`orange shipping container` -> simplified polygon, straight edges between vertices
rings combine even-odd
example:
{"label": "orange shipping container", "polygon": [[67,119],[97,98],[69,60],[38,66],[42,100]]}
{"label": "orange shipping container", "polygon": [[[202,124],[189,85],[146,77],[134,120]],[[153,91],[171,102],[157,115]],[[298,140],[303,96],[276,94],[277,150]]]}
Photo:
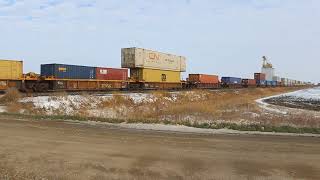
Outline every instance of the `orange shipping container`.
{"label": "orange shipping container", "polygon": [[199,83],[208,84],[218,84],[219,82],[219,77],[216,75],[199,74],[189,74],[189,82]]}

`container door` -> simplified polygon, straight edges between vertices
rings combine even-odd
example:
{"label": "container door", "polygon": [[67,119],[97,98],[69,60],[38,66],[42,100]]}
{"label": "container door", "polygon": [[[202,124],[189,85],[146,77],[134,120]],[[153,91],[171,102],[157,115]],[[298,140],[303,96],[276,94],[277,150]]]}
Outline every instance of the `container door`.
{"label": "container door", "polygon": [[94,75],[94,70],[92,68],[90,71],[90,79],[94,79],[95,78]]}

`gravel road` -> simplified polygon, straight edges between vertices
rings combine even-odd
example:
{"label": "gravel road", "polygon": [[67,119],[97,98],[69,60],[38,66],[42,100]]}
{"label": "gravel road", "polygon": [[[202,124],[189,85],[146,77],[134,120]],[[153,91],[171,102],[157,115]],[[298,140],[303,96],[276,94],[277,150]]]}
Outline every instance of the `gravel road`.
{"label": "gravel road", "polygon": [[111,126],[105,126],[56,121],[38,121],[9,118],[0,118],[0,179],[75,179],[79,180],[92,179],[238,179],[320,179],[320,138],[312,137],[273,136],[261,135],[224,135],[164,132],[129,129]]}

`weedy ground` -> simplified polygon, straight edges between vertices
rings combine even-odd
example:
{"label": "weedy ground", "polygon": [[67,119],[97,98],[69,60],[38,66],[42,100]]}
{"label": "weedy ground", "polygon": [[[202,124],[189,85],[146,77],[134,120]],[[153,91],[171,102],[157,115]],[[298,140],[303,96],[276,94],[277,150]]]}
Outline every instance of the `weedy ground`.
{"label": "weedy ground", "polygon": [[257,99],[287,92],[298,90],[298,88],[248,88],[250,89],[201,90],[197,90],[177,92],[159,91],[149,92],[147,98],[137,100],[130,96],[118,93],[114,93],[108,98],[103,98],[85,93],[80,94],[80,99],[70,99],[68,94],[63,92],[53,94],[48,99],[48,101],[56,102],[63,101],[60,105],[54,108],[36,107],[32,102],[20,102],[22,95],[15,90],[9,90],[0,100],[1,104],[6,104],[8,113],[30,115],[42,117],[50,115],[51,117],[67,119],[80,119],[85,120],[89,119],[110,122],[147,123],[177,124],[202,128],[211,128],[215,129],[224,128],[239,130],[289,132],[301,132],[320,133],[320,118],[311,114],[306,113],[294,114],[280,114],[267,112],[259,107],[255,101]]}

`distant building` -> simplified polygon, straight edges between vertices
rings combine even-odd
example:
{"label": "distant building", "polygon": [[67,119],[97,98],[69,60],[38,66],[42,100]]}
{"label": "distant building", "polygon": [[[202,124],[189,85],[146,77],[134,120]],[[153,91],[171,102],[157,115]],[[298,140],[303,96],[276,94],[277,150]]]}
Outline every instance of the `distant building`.
{"label": "distant building", "polygon": [[273,79],[275,75],[275,69],[274,69],[272,64],[268,62],[267,58],[265,57],[267,56],[263,56],[263,63],[262,67],[261,72],[262,73],[266,74],[266,80],[269,81],[273,81]]}

